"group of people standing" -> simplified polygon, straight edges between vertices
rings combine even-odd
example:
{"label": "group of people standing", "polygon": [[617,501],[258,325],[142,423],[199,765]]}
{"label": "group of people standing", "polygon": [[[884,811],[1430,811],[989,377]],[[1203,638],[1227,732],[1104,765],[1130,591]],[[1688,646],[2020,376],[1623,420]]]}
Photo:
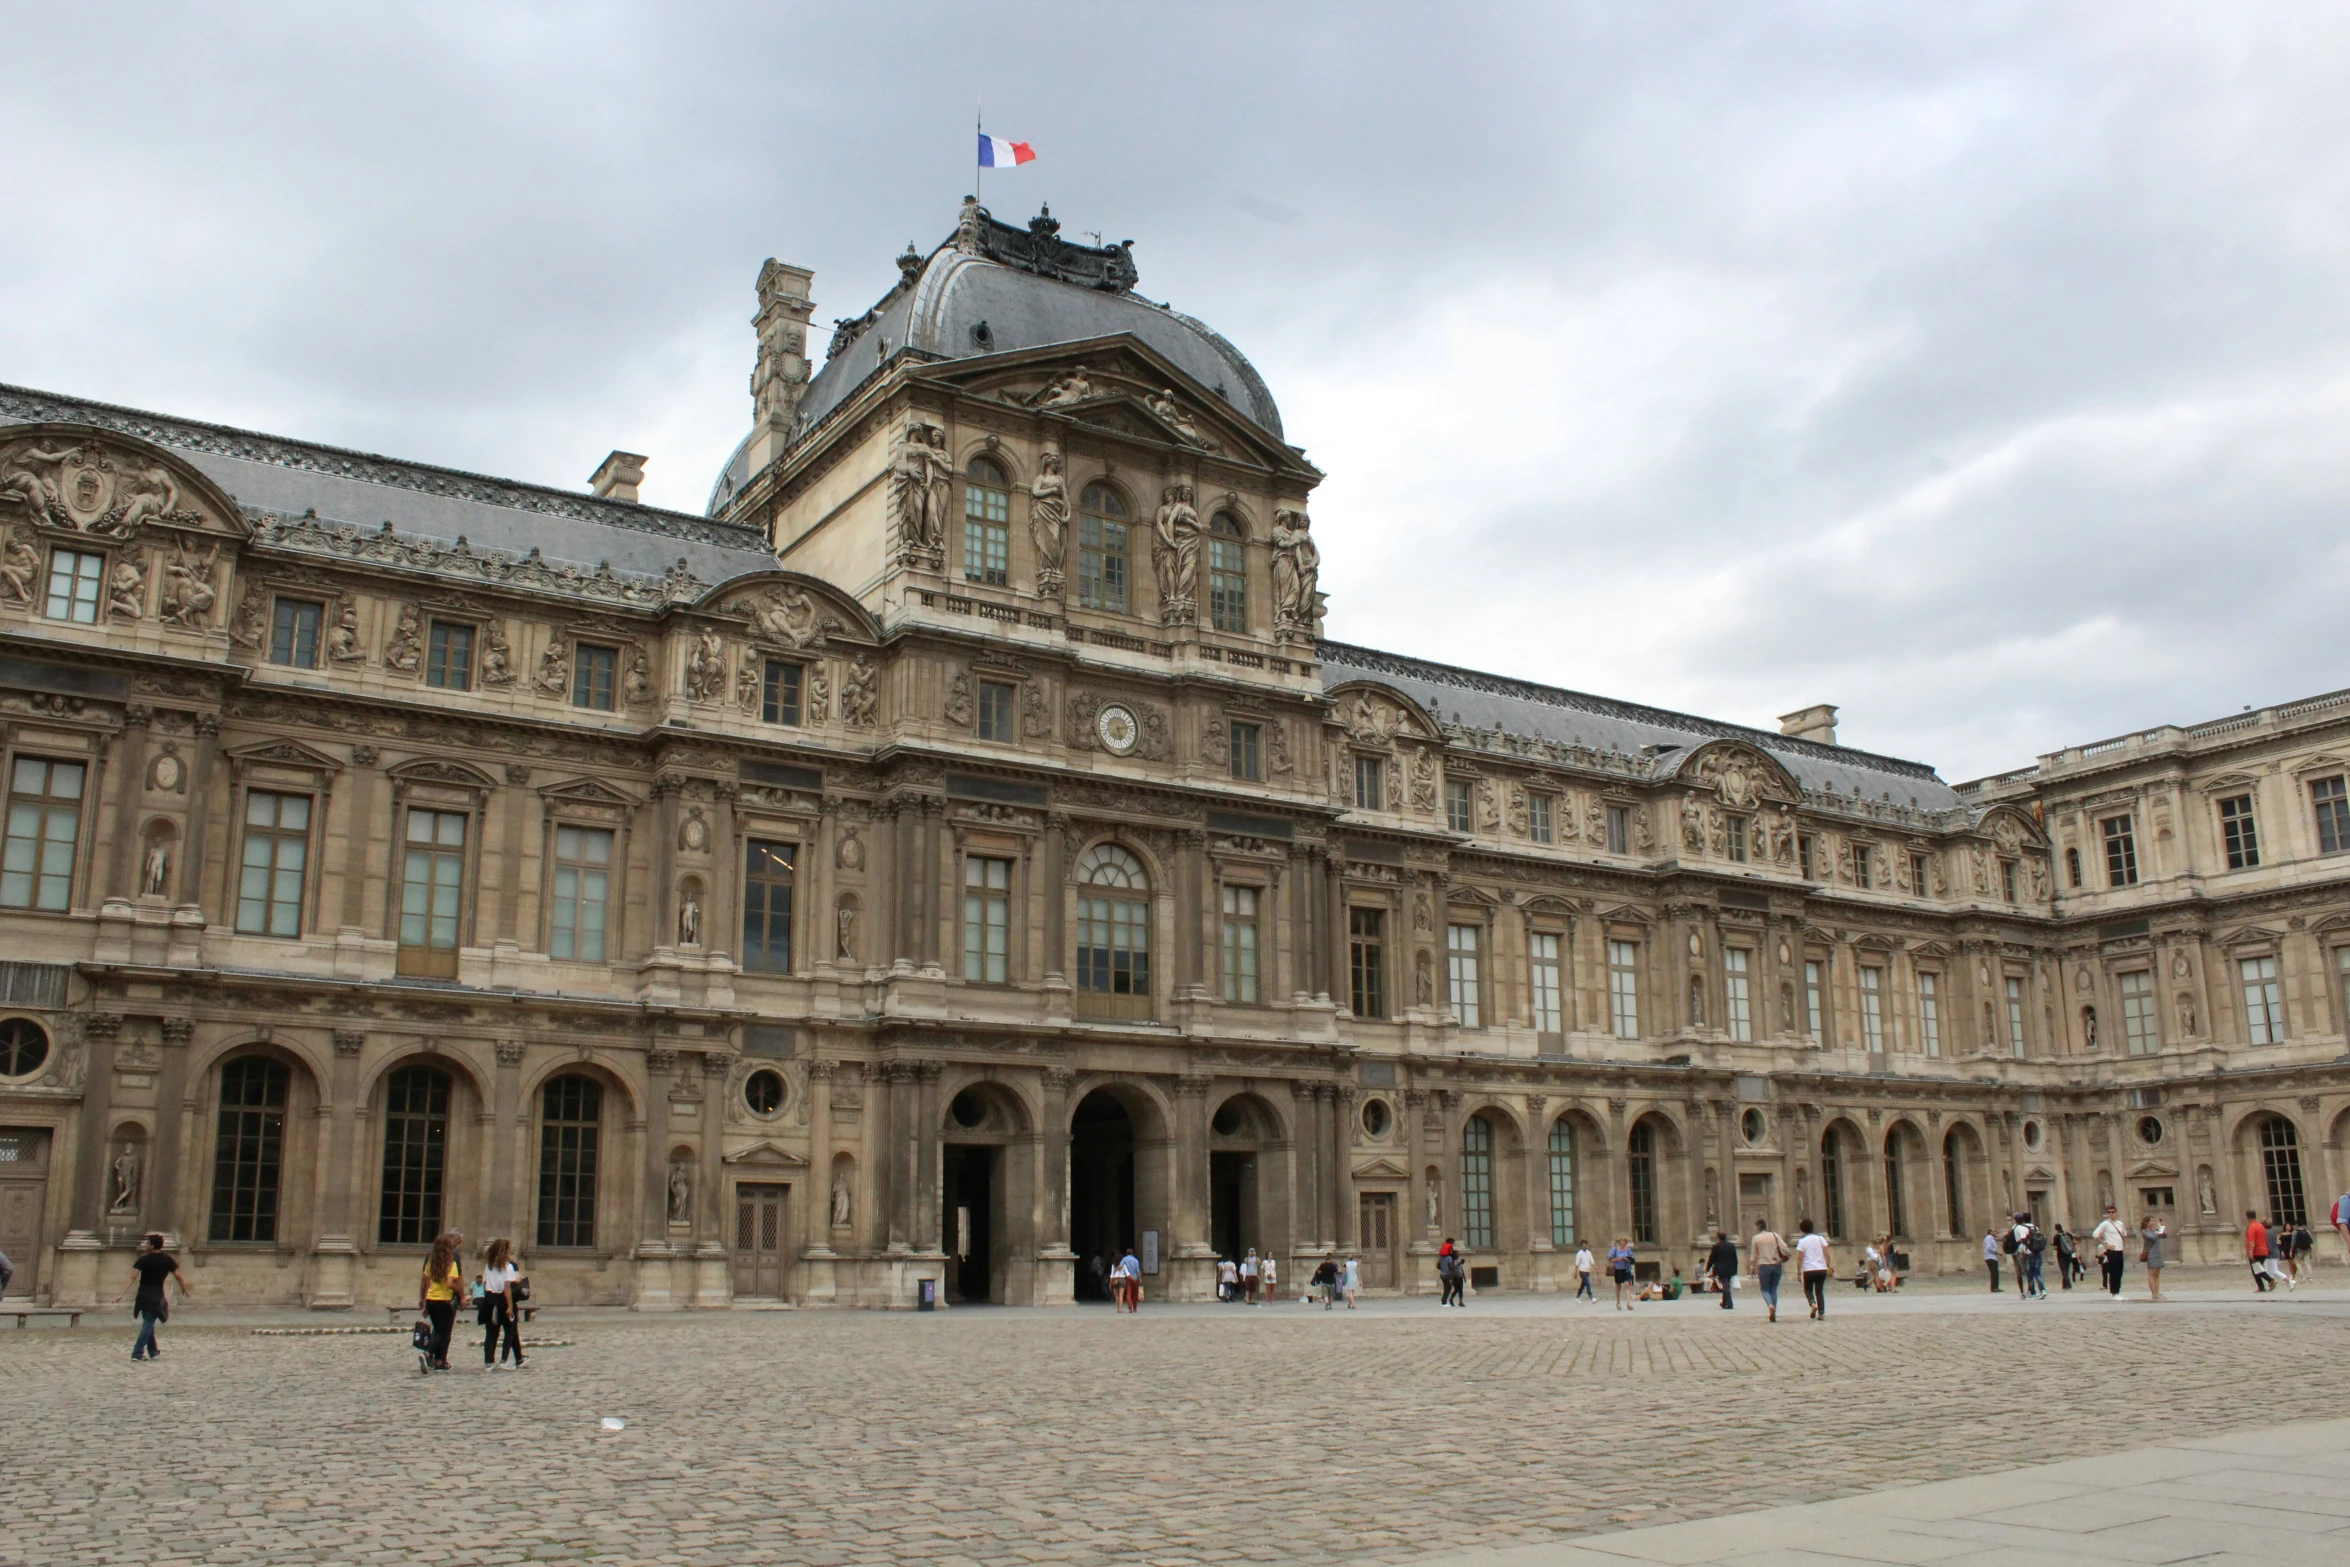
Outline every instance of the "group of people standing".
{"label": "group of people standing", "polygon": [[484,1330],[483,1363],[486,1371],[502,1370],[509,1360],[516,1371],[525,1365],[519,1333],[520,1307],[528,1299],[528,1284],[515,1263],[512,1243],[506,1238],[493,1239],[482,1253],[482,1269],[468,1285],[459,1263],[464,1238],[452,1229],[435,1238],[420,1277],[418,1309],[428,1328],[419,1347],[420,1371],[426,1374],[451,1371],[448,1356],[459,1299],[468,1297]]}
{"label": "group of people standing", "polygon": [[1269,1253],[1261,1257],[1254,1248],[1249,1248],[1241,1258],[1220,1258],[1218,1265],[1218,1298],[1226,1303],[1259,1304],[1260,1290],[1264,1300],[1270,1302],[1278,1299],[1278,1267],[1275,1258]]}

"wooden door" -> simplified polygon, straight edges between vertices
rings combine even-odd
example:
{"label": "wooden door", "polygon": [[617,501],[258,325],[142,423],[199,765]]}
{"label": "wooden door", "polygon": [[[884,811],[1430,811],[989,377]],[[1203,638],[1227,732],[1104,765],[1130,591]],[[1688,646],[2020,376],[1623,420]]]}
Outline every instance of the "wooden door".
{"label": "wooden door", "polygon": [[787,1209],[788,1184],[745,1184],[737,1186],[737,1218],[733,1259],[733,1286],[736,1297],[760,1299],[784,1299],[789,1261]]}
{"label": "wooden door", "polygon": [[33,1297],[43,1272],[48,1133],[42,1130],[0,1128],[0,1251],[8,1255],[15,1271],[7,1293],[20,1297]]}
{"label": "wooden door", "polygon": [[1396,1273],[1395,1243],[1397,1235],[1396,1198],[1393,1193],[1362,1193],[1358,1201],[1358,1247],[1363,1288],[1386,1289],[1395,1287]]}

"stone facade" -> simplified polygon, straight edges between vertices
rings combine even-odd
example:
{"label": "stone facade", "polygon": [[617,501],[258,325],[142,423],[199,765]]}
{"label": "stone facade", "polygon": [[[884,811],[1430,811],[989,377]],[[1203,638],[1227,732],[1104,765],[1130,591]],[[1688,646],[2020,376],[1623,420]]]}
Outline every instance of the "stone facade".
{"label": "stone facade", "polygon": [[1488,1288],[1565,1288],[1573,1241],[1634,1233],[1669,1266],[1712,1228],[1808,1215],[1845,1238],[1893,1232],[1918,1269],[1971,1268],[1992,1213],[2024,1206],[2084,1226],[2109,1191],[2135,1211],[2167,1204],[2189,1259],[2232,1254],[2231,1215],[2303,1203],[2316,1221],[2350,1172],[2344,1014],[2350,977],[2350,696],[2084,747],[1975,785],[1834,744],[1833,709],[1808,709],[1771,734],[1326,641],[1309,466],[1247,362],[1204,326],[1139,298],[1127,247],[1081,248],[966,207],[955,233],[809,367],[810,274],[770,262],[760,276],[753,428],[700,517],[635,504],[643,459],[617,452],[582,496],[15,389],[0,389],[0,725],[9,795],[0,901],[0,1240],[33,1293],[67,1303],[109,1293],[138,1234],[165,1231],[209,1298],[343,1306],[404,1298],[435,1229],[515,1236],[541,1299],[677,1308],[753,1298],[905,1307],[923,1296],[1059,1304],[1093,1288],[1092,1258],[1133,1241],[1163,1297],[1207,1297],[1218,1252],[1272,1252],[1296,1282],[1332,1250],[1357,1252],[1371,1287],[1432,1292],[1435,1243],[1464,1239]]}

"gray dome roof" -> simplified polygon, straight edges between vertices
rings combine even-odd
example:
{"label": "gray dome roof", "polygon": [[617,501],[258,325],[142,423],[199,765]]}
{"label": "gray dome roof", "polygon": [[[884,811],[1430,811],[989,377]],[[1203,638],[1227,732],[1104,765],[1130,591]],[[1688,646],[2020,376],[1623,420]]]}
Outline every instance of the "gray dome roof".
{"label": "gray dome roof", "polygon": [[[957,360],[1130,334],[1227,402],[1238,413],[1278,440],[1284,438],[1278,407],[1257,371],[1231,343],[1198,320],[1130,292],[1137,279],[1128,244],[1090,248],[1061,241],[1048,210],[1023,230],[1013,229],[968,203],[956,235],[924,259],[911,252],[899,258],[905,279],[863,317],[839,322],[824,365],[812,378],[795,421],[794,440],[801,439],[903,350],[934,360]],[[709,500],[713,516],[749,478],[746,441],[734,451]]]}

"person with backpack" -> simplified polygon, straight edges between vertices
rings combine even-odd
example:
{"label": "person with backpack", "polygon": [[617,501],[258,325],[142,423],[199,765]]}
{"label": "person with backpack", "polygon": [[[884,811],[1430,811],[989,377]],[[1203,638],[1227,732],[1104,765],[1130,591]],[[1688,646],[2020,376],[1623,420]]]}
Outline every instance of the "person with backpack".
{"label": "person with backpack", "polygon": [[1633,1285],[1636,1269],[1636,1254],[1630,1236],[1620,1234],[1616,1243],[1607,1256],[1609,1270],[1615,1286],[1615,1303],[1618,1309],[1632,1310],[1632,1305],[1626,1298],[1626,1292]]}
{"label": "person with backpack", "polygon": [[2289,1289],[2296,1288],[2309,1266],[2309,1259],[2314,1247],[2314,1238],[2305,1223],[2297,1222],[2291,1227],[2286,1246]]}
{"label": "person with backpack", "polygon": [[117,1303],[135,1287],[134,1312],[141,1324],[130,1356],[134,1362],[161,1358],[155,1331],[158,1324],[168,1320],[167,1283],[176,1282],[184,1301],[192,1294],[176,1261],[166,1252],[164,1236],[157,1232],[146,1235],[142,1252],[133,1260],[133,1278],[115,1298]]}
{"label": "person with backpack", "polygon": [[463,1237],[454,1230],[443,1232],[434,1242],[420,1277],[419,1312],[430,1322],[430,1332],[419,1369],[425,1373],[450,1371],[447,1355],[453,1331],[457,1297],[464,1285],[458,1259]]}
{"label": "person with backpack", "polygon": [[1326,1257],[1319,1264],[1309,1280],[1310,1286],[1321,1293],[1325,1311],[1332,1309],[1337,1296],[1340,1271],[1336,1260]]}
{"label": "person with backpack", "polygon": [[515,1371],[524,1367],[519,1332],[521,1293],[526,1287],[513,1260],[513,1245],[507,1238],[496,1238],[486,1247],[480,1279],[479,1323],[485,1328],[483,1352],[485,1370],[497,1371],[509,1357]]}
{"label": "person with backpack", "polygon": [[2118,1210],[2110,1204],[2104,1208],[2104,1217],[2093,1233],[2106,1291],[2110,1297],[2120,1298],[2126,1257],[2127,1229],[2118,1217]]}
{"label": "person with backpack", "polygon": [[2072,1287],[2074,1279],[2074,1270],[2078,1265],[2077,1244],[2068,1229],[2061,1222],[2055,1227],[2054,1246],[2059,1264],[2060,1286],[2068,1292]]}
{"label": "person with backpack", "polygon": [[2046,1245],[2045,1234],[2033,1223],[2029,1213],[2018,1213],[2009,1238],[2016,1258],[2019,1295],[2022,1300],[2046,1299],[2043,1270]]}
{"label": "person with backpack", "polygon": [[1466,1264],[1463,1255],[1451,1238],[1447,1238],[1440,1250],[1438,1266],[1442,1291],[1439,1305],[1465,1307]]}

